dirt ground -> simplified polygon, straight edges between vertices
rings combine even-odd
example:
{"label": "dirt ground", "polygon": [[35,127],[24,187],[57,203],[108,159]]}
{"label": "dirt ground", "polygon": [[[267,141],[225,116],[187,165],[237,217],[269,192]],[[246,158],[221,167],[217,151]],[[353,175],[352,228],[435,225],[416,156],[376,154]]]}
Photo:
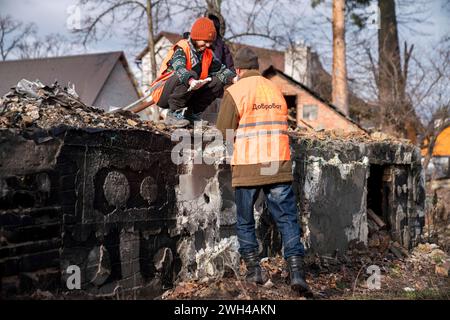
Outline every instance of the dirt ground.
{"label": "dirt ground", "polygon": [[[244,267],[241,268],[242,273],[238,275],[232,275],[219,280],[192,281],[179,283],[176,287],[166,292],[161,299],[228,299],[257,300],[328,299],[450,299],[450,278],[436,273],[436,269],[446,263],[450,264],[449,256],[435,245],[431,244],[421,244],[407,257],[400,259],[389,253],[383,256],[378,253],[362,252],[355,250],[348,255],[334,258],[330,257],[310,257],[307,261],[307,281],[311,288],[313,295],[306,297],[295,294],[290,288],[287,282],[288,276],[286,264],[281,257],[272,258],[263,260],[262,265],[267,282],[263,285],[258,285],[247,283],[243,280]],[[376,282],[370,278],[374,269],[368,268],[373,265],[378,267],[381,275],[379,289],[376,288]],[[370,285],[375,283],[375,288],[369,290]]]}

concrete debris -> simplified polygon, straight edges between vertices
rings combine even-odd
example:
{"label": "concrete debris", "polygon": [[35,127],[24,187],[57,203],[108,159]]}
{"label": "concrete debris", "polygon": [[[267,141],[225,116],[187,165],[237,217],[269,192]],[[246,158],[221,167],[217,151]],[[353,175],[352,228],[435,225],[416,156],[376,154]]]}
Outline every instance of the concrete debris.
{"label": "concrete debris", "polygon": [[273,287],[274,287],[274,286],[273,282],[269,279],[264,285],[264,287],[269,289]]}
{"label": "concrete debris", "polygon": [[157,128],[150,122],[140,120],[138,115],[125,111],[114,113],[105,113],[102,109],[86,105],[80,100],[72,88],[62,87],[56,82],[49,86],[45,85],[38,81],[34,82],[23,79],[7,94],[0,101],[0,128],[16,128],[20,129],[31,128],[40,128],[48,130],[63,125],[78,128],[123,129],[138,129],[143,130],[168,132],[169,129],[161,125]]}
{"label": "concrete debris", "polygon": [[430,254],[430,256],[434,261],[438,263],[443,262],[444,262],[445,256],[446,258],[446,253],[442,250],[438,249],[434,249]]}
{"label": "concrete debris", "polygon": [[195,259],[197,264],[196,277],[198,279],[208,278],[216,280],[223,277],[227,270],[231,270],[234,274],[239,275],[240,256],[238,252],[239,244],[236,236],[231,236],[233,237],[223,239],[217,244],[213,246],[209,246],[205,249],[200,249],[196,254]]}
{"label": "concrete debris", "polygon": [[381,132],[373,132],[373,133],[357,131],[353,132],[347,132],[339,129],[333,130],[326,130],[316,131],[308,130],[306,131],[299,128],[294,129],[288,129],[296,136],[306,138],[311,138],[316,140],[327,141],[341,141],[364,142],[376,142],[397,143],[408,144],[412,145],[411,141],[407,139],[398,138]]}
{"label": "concrete debris", "polygon": [[[36,127],[44,129],[48,129],[62,125],[79,128],[124,129],[136,129],[164,133],[170,133],[174,128],[168,127],[160,122],[142,121],[138,115],[127,111],[121,111],[113,113],[106,113],[102,109],[86,105],[80,100],[73,86],[63,87],[56,82],[51,85],[45,85],[38,80],[34,82],[23,79],[7,94],[0,101],[0,128],[21,128]],[[313,131],[305,131],[298,129],[288,129],[296,137],[325,141],[380,142],[391,142],[409,144],[408,140],[396,138],[379,133],[351,132],[347,133],[341,130],[324,130],[319,132]],[[214,135],[214,128],[209,126],[204,126],[205,130],[213,129],[210,133]],[[215,144],[207,153],[214,153]],[[218,148],[216,154],[222,155],[222,150]]]}

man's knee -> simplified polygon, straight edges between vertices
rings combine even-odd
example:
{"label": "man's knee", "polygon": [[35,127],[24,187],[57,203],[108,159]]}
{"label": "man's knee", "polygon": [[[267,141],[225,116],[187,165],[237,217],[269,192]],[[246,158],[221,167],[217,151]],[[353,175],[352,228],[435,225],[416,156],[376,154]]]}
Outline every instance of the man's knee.
{"label": "man's knee", "polygon": [[213,94],[215,98],[218,98],[222,97],[224,89],[224,85],[222,81],[217,78],[218,77],[213,76],[211,81],[208,85],[208,87],[209,91]]}
{"label": "man's knee", "polygon": [[212,79],[209,85],[209,87],[210,87],[214,89],[223,89],[224,85],[222,81],[220,80],[216,76],[212,76],[211,79]]}
{"label": "man's knee", "polygon": [[[164,89],[163,96],[162,100],[163,102],[161,107],[165,108],[169,108],[173,110],[179,109],[184,107],[187,101],[190,97],[192,93],[188,91],[189,86],[180,80],[177,74],[173,74],[173,76],[168,80]],[[192,70],[188,70],[188,72],[193,78],[197,79],[198,77],[197,73]]]}

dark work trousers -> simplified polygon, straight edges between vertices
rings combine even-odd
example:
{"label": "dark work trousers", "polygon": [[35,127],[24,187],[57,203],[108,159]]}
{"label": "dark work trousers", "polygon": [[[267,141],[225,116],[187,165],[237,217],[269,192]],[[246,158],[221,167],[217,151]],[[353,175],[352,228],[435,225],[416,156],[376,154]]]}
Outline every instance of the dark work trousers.
{"label": "dark work trousers", "polygon": [[[212,81],[206,84],[198,90],[194,90],[189,92],[187,91],[189,87],[182,83],[174,73],[166,82],[158,104],[159,107],[167,109],[168,108],[173,111],[188,107],[187,112],[197,114],[203,112],[209,105],[215,101],[215,99],[223,96],[224,86],[222,82],[216,77],[211,77]],[[193,71],[190,71],[196,80],[198,78],[197,74]]]}
{"label": "dark work trousers", "polygon": [[282,237],[284,258],[286,259],[292,256],[304,256],[305,250],[301,240],[302,231],[297,220],[297,212],[296,199],[292,187],[290,183],[281,183],[268,185],[248,187],[239,187],[235,188],[235,201],[237,209],[237,219],[236,230],[240,247],[238,252],[242,255],[254,252],[258,252],[259,246],[256,236],[255,228],[254,205],[262,188],[265,195],[269,211],[277,225]]}

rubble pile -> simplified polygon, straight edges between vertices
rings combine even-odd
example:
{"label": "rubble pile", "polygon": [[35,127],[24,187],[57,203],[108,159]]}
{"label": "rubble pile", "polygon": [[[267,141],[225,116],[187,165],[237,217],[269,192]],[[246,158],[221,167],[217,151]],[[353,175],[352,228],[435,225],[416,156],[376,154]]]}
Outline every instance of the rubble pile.
{"label": "rubble pile", "polygon": [[400,259],[408,256],[408,250],[401,246],[397,241],[393,241],[387,227],[387,224],[377,215],[369,208],[367,211],[368,221],[367,219],[368,231],[368,247],[372,250],[376,251],[383,255],[390,254]]}
{"label": "rubble pile", "polygon": [[[11,128],[23,129],[33,127],[47,130],[62,125],[77,128],[122,129],[138,129],[168,134],[172,129],[161,122],[155,123],[151,121],[141,120],[138,115],[128,111],[106,112],[102,109],[84,104],[79,98],[74,89],[69,87],[63,87],[56,82],[51,85],[44,85],[38,80],[34,82],[23,79],[8,93],[0,101],[0,129]],[[409,143],[409,140],[400,139],[378,132],[373,133],[359,132],[345,132],[341,130],[324,130],[318,131],[298,127],[295,129],[289,128],[290,133],[301,138],[325,141],[335,140],[361,142],[376,142],[387,141],[397,143]],[[207,126],[203,129],[211,128]]]}
{"label": "rubble pile", "polygon": [[318,130],[318,131],[308,128],[302,128],[298,127],[295,129],[290,128],[289,131],[296,136],[301,138],[317,140],[324,141],[351,141],[356,143],[365,142],[386,142],[398,144],[399,143],[407,144],[411,144],[410,140],[395,137],[382,132],[371,132],[357,131],[349,132],[342,130],[337,129],[331,130]]}
{"label": "rubble pile", "polygon": [[[448,270],[450,263],[450,257],[436,245],[427,243],[418,245],[411,253],[400,258],[388,251],[384,253],[356,244],[344,254],[338,253],[334,256],[325,256],[313,255],[305,258],[307,281],[312,291],[312,295],[308,297],[298,295],[291,290],[288,283],[288,270],[286,262],[279,256],[262,259],[261,263],[265,280],[263,286],[245,282],[244,277],[245,267],[241,265],[241,273],[238,277],[231,275],[218,280],[188,281],[180,283],[174,288],[167,291],[162,295],[161,299],[209,299],[266,300],[278,299],[282,300],[303,299],[359,299],[363,298],[376,299],[450,299],[450,284]],[[371,280],[369,279],[375,269],[380,271],[380,288],[370,288]]]}
{"label": "rubble pile", "polygon": [[80,128],[123,129],[137,129],[164,132],[168,129],[163,125],[153,126],[151,122],[141,121],[138,115],[127,111],[121,111],[113,113],[108,113],[101,109],[84,104],[78,97],[75,91],[69,87],[63,87],[56,82],[50,86],[42,84],[38,81],[32,82],[24,79],[19,82],[15,88],[14,88],[0,100],[0,128],[15,128],[19,129],[34,128],[39,128],[47,130],[58,126],[65,125],[69,127]]}

